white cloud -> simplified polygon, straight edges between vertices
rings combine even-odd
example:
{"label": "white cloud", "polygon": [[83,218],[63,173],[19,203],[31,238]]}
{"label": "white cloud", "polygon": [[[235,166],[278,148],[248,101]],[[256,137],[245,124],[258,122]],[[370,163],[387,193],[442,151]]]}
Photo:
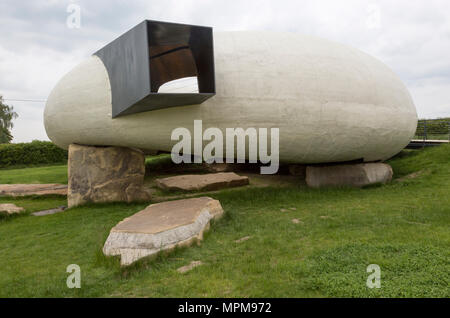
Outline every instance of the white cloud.
{"label": "white cloud", "polygon": [[414,100],[420,111],[421,118],[425,118],[430,119],[438,117],[450,117],[450,105],[449,101],[450,83],[448,78],[434,78],[428,78],[416,81],[410,85],[410,91]]}
{"label": "white cloud", "polygon": [[[61,76],[83,59],[144,19],[149,19],[212,26],[217,30],[267,30],[296,32],[318,36],[345,43],[360,49],[380,59],[392,68],[402,79],[408,87],[414,99],[420,117],[441,117],[450,115],[450,27],[450,2],[446,0],[378,0],[306,0],[300,1],[290,0],[137,0],[133,1],[79,0],[71,1],[81,5],[81,29],[67,29],[66,24],[68,0],[43,0],[20,2],[13,0],[5,0],[0,3],[0,92],[6,98],[45,99]],[[42,120],[43,104],[11,102],[19,113],[13,132],[15,142],[46,138]],[[370,20],[379,9],[379,26],[371,27]]]}

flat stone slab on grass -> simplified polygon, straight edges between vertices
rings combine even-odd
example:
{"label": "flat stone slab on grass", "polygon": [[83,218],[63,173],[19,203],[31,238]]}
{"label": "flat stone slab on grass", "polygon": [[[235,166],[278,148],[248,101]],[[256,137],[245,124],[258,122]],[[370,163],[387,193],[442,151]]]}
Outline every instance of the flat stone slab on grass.
{"label": "flat stone slab on grass", "polygon": [[128,265],[144,257],[179,246],[183,246],[188,245],[195,241],[203,239],[203,232],[209,228],[210,220],[218,218],[224,213],[219,201],[207,197],[186,199],[153,204],[130,217],[125,219],[112,228],[103,248],[104,254],[108,256],[121,255],[121,265]]}
{"label": "flat stone slab on grass", "polygon": [[188,265],[184,266],[177,269],[178,272],[183,274],[189,271],[190,271],[196,267],[203,265],[204,264],[200,261],[193,261]]}
{"label": "flat stone slab on grass", "polygon": [[236,240],[235,239],[235,243],[241,243],[250,239],[251,239],[251,236],[247,236],[240,239]]}
{"label": "flat stone slab on grass", "polygon": [[16,206],[15,204],[5,203],[7,204],[0,204],[0,214],[12,215],[13,214],[18,214],[24,211],[24,208]]}
{"label": "flat stone slab on grass", "polygon": [[158,187],[164,190],[200,191],[209,191],[233,187],[244,186],[249,184],[249,180],[247,176],[240,176],[233,172],[229,173],[219,173],[199,175],[182,175],[155,180]]}
{"label": "flat stone slab on grass", "polygon": [[65,206],[62,206],[57,208],[48,210],[40,211],[32,213],[33,216],[43,216],[50,215],[58,213],[63,212],[67,209],[66,208]]}
{"label": "flat stone slab on grass", "polygon": [[61,195],[67,195],[67,185],[59,184],[0,184],[0,195],[9,196],[16,196],[39,195],[54,195],[52,194]]}
{"label": "flat stone slab on grass", "polygon": [[341,165],[319,166],[308,166],[306,172],[306,182],[308,186],[313,188],[330,187],[340,187],[344,186],[355,187],[362,187],[375,184],[384,184],[390,182],[393,176],[393,171],[390,165],[382,163],[365,163],[363,164],[349,164]]}

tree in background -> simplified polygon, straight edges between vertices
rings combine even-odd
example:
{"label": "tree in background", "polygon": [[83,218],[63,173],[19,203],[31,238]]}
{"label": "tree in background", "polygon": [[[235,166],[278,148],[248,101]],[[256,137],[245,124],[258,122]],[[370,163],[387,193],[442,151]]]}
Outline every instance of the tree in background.
{"label": "tree in background", "polygon": [[18,114],[14,111],[12,106],[9,106],[5,104],[4,105],[3,98],[0,94],[0,144],[5,143],[10,143],[13,138],[10,130],[14,127],[13,126],[12,120],[18,117]]}

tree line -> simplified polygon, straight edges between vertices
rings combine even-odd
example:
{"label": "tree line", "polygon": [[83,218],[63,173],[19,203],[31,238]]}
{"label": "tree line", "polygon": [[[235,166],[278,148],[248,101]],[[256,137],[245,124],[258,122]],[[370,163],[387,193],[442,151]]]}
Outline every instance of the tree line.
{"label": "tree line", "polygon": [[13,128],[13,123],[12,121],[18,117],[18,114],[14,111],[13,106],[10,106],[4,103],[3,98],[0,94],[0,144],[9,143],[12,141],[13,137],[11,133],[11,129]]}

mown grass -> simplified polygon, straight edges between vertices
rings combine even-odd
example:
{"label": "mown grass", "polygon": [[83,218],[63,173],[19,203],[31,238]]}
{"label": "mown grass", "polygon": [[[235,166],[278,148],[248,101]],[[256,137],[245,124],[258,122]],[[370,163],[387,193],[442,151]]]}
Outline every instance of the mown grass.
{"label": "mown grass", "polygon": [[21,168],[16,167],[12,169],[0,169],[0,184],[7,184],[30,183],[56,183],[67,184],[67,165],[62,164],[60,165],[46,165],[37,167]]}
{"label": "mown grass", "polygon": [[[68,177],[67,174],[67,164],[62,163],[58,165],[52,165],[44,164],[33,167],[15,166],[8,169],[4,168],[0,168],[0,184],[27,183],[56,183],[67,184]],[[174,165],[171,160],[170,154],[162,154],[155,156],[147,156],[145,162],[148,169],[148,179],[152,179],[156,177],[158,171],[167,171],[174,167]]]}
{"label": "mown grass", "polygon": [[[437,148],[405,152],[390,161],[397,177],[390,185],[357,189],[335,189],[313,190],[302,186],[232,189],[210,195],[220,201],[226,213],[225,217],[214,223],[201,245],[177,250],[172,253],[141,261],[133,266],[121,269],[117,258],[104,258],[101,250],[110,228],[124,218],[142,209],[147,204],[107,204],[78,207],[63,213],[42,217],[24,216],[0,219],[0,297],[97,297],[101,296],[136,297],[449,297],[450,247],[450,147],[442,146]],[[41,198],[0,198],[0,202],[12,202],[26,207],[28,212],[40,208],[62,205],[59,197]],[[79,264],[82,271],[82,289],[68,289],[66,285],[66,267],[70,264]],[[377,264],[382,268],[381,289],[368,289],[366,284],[368,264]],[[204,264],[185,274],[179,274],[175,269],[200,259]],[[241,243],[234,242],[245,235],[252,238]],[[292,222],[293,218],[300,220],[299,225]]]}

